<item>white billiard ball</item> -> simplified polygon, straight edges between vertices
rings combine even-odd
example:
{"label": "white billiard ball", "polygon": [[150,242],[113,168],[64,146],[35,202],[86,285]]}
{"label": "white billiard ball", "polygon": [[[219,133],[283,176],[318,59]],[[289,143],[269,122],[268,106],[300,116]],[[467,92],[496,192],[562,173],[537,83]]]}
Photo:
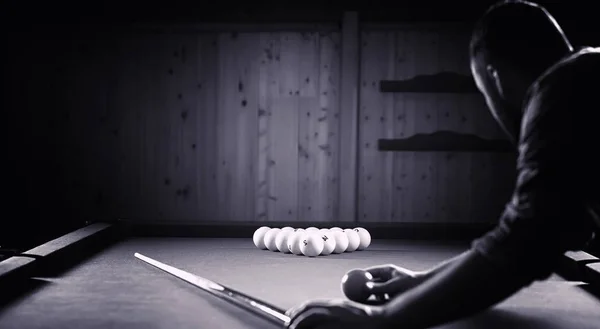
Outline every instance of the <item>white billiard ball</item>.
{"label": "white billiard ball", "polygon": [[295,232],[288,230],[284,230],[282,229],[277,235],[275,241],[276,246],[277,250],[283,253],[290,253],[290,251],[288,247],[287,241],[290,235]]}
{"label": "white billiard ball", "polygon": [[360,238],[357,232],[352,229],[345,229],[343,232],[347,235],[349,243],[346,252],[353,252],[357,250],[359,246],[360,242]]}
{"label": "white billiard ball", "polygon": [[358,234],[360,239],[360,243],[358,249],[359,251],[367,249],[370,246],[371,242],[371,236],[369,232],[365,229],[361,227],[354,228],[354,229]]}
{"label": "white billiard ball", "polygon": [[305,234],[306,234],[303,229],[302,231],[298,231],[294,232],[288,237],[287,241],[287,245],[288,249],[292,254],[297,255],[302,255],[302,253],[300,249],[300,242]]}
{"label": "white billiard ball", "polygon": [[287,226],[285,227],[284,227],[280,230],[285,231],[294,231],[294,228]]}
{"label": "white billiard ball", "polygon": [[270,228],[266,226],[262,226],[255,231],[253,235],[253,242],[254,244],[258,249],[265,250],[267,249],[264,242],[264,237],[266,233],[270,230]]}
{"label": "white billiard ball", "polygon": [[349,241],[347,235],[343,232],[337,231],[333,231],[333,237],[334,235],[336,245],[333,252],[335,254],[340,254],[345,252],[348,247],[349,243]]}
{"label": "white billiard ball", "polygon": [[322,256],[330,255],[335,250],[336,242],[335,238],[333,236],[330,232],[323,232],[322,229],[319,233],[324,243],[324,247],[321,253]]}
{"label": "white billiard ball", "polygon": [[281,229],[277,228],[272,228],[268,231],[267,231],[264,237],[264,243],[267,249],[271,251],[278,251],[276,243],[276,238]]}
{"label": "white billiard ball", "polygon": [[315,257],[320,255],[324,247],[324,243],[322,237],[318,234],[313,234],[309,233],[304,235],[300,242],[300,249],[303,255],[310,257]]}

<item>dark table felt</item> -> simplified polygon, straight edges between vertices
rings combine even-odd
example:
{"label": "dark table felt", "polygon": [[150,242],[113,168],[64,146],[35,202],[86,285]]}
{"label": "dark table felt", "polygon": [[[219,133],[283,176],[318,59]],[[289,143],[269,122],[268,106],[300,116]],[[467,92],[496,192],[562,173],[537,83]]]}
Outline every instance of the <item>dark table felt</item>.
{"label": "dark table felt", "polygon": [[[193,287],[133,257],[134,252],[139,252],[155,259],[218,282],[286,309],[306,300],[314,298],[342,298],[339,286],[340,278],[349,269],[387,263],[396,263],[415,270],[425,269],[464,250],[464,246],[444,245],[420,242],[376,241],[367,251],[313,258],[257,250],[249,239],[138,238],[124,241],[108,248],[75,267],[55,277],[35,278],[36,289],[0,309],[0,329],[58,328],[137,328],[141,329],[162,328],[174,329],[193,328],[277,328],[271,324]],[[547,281],[534,284],[491,310],[472,318],[440,327],[449,329],[462,328],[598,328],[600,323],[600,301],[575,287],[575,283],[553,277]]]}

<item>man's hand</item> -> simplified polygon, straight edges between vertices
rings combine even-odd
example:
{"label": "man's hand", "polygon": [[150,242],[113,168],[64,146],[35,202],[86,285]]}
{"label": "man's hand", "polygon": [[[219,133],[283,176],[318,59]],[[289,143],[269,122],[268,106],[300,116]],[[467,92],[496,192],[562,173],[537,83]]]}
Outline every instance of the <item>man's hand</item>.
{"label": "man's hand", "polygon": [[286,314],[290,317],[290,323],[286,324],[287,329],[343,328],[348,329],[375,329],[382,328],[385,320],[384,315],[383,308],[379,306],[368,306],[341,299],[330,299],[328,300],[317,300],[309,301],[289,310]]}
{"label": "man's hand", "polygon": [[[391,264],[374,266],[364,269],[373,276],[373,282],[367,284],[367,287],[376,298],[377,302],[384,302],[418,285],[423,280],[419,280],[425,275],[425,272],[416,272]],[[368,301],[363,302],[368,303]]]}

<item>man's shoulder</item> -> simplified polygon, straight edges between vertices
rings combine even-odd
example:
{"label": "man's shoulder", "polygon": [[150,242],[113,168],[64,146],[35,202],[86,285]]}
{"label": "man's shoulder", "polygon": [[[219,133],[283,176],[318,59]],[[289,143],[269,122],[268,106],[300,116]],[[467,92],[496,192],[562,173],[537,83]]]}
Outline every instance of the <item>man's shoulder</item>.
{"label": "man's shoulder", "polygon": [[[571,54],[549,69],[532,85],[525,100],[523,112],[523,118],[521,128],[521,143],[537,143],[558,136],[566,137],[566,133],[575,136],[576,132],[585,132],[585,134],[578,134],[578,138],[597,130],[590,128],[591,123],[600,120],[600,112],[589,108],[599,100],[598,87],[594,82],[600,77],[600,49],[585,48]],[[534,150],[529,147],[525,150]],[[544,120],[540,120],[543,116]]]}
{"label": "man's shoulder", "polygon": [[552,89],[559,88],[563,91],[562,94],[566,94],[564,91],[573,89],[575,91],[582,87],[589,85],[588,78],[598,78],[600,75],[600,48],[587,47],[583,47],[566,56],[543,73],[535,82],[532,89],[539,92],[545,89]]}
{"label": "man's shoulder", "polygon": [[558,107],[559,103],[568,102],[571,108],[579,106],[588,107],[591,101],[595,102],[599,98],[597,85],[591,82],[597,81],[600,76],[600,48],[585,47],[568,55],[544,72],[530,87],[525,98],[524,106],[526,111],[533,110],[529,107],[537,100],[545,100],[546,105],[555,103]]}

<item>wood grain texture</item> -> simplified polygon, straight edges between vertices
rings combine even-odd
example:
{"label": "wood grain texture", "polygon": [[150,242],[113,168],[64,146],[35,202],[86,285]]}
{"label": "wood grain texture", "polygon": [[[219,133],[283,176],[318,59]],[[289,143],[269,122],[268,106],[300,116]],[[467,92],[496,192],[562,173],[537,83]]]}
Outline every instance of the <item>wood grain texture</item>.
{"label": "wood grain texture", "polygon": [[381,33],[375,36],[363,36],[362,51],[360,110],[360,149],[359,212],[360,221],[384,221],[388,219],[391,212],[389,208],[391,197],[389,193],[389,177],[391,173],[386,165],[393,155],[377,151],[375,140],[378,136],[389,133],[384,120],[385,112],[391,107],[386,105],[386,101],[393,98],[394,94],[382,95],[378,89],[378,80],[390,74],[389,65],[393,65],[388,58],[392,53],[386,46],[394,44],[388,41],[393,34]]}
{"label": "wood grain texture", "polygon": [[217,216],[220,221],[243,221],[254,220],[255,194],[255,181],[256,149],[258,141],[258,124],[257,120],[258,94],[258,68],[259,50],[257,46],[259,38],[256,34],[221,33],[218,38],[219,63],[218,90],[217,138],[215,142],[217,149],[217,190],[219,211]]}
{"label": "wood grain texture", "polygon": [[56,67],[60,71],[60,86],[53,86],[55,100],[62,110],[36,115],[43,120],[30,123],[39,137],[59,131],[54,151],[60,155],[61,178],[54,179],[65,192],[60,196],[71,215],[93,219],[121,217],[141,221],[166,222],[327,222],[438,223],[495,221],[512,187],[513,155],[505,154],[438,152],[378,152],[378,138],[403,138],[442,131],[472,134],[489,139],[503,138],[479,94],[421,93],[381,93],[378,81],[403,79],[449,71],[467,76],[466,34],[447,28],[415,28],[387,31],[358,31],[357,21],[347,16],[348,31],[260,32],[237,33],[213,31],[186,33],[130,33],[64,47],[64,55]]}
{"label": "wood grain texture", "polygon": [[219,97],[218,90],[218,71],[219,67],[218,40],[218,34],[202,34],[197,37],[197,41],[196,85],[194,114],[196,130],[195,145],[195,157],[192,165],[194,169],[189,173],[196,176],[196,211],[185,217],[186,220],[195,219],[201,221],[214,221],[219,219],[219,208],[217,191],[217,179],[218,157],[217,149],[218,137],[218,118],[219,109],[217,105]]}
{"label": "wood grain texture", "polygon": [[319,61],[319,87],[318,91],[319,107],[319,113],[316,118],[318,127],[317,145],[319,154],[318,165],[321,169],[320,178],[317,182],[324,213],[322,220],[330,222],[339,220],[340,208],[339,186],[340,178],[339,166],[340,162],[339,132],[340,90],[340,75],[341,65],[339,61],[340,51],[340,33],[320,33],[319,38],[320,42]]}
{"label": "wood grain texture", "polygon": [[328,111],[337,112],[336,93],[328,94],[329,89],[333,91],[339,80],[333,40],[337,35],[328,33],[264,33],[261,38],[262,50],[260,65],[260,107],[259,116],[258,199],[258,220],[309,221],[323,221],[338,215],[331,212],[335,207],[338,191],[327,184],[327,177],[335,175],[337,161],[329,159],[336,156],[327,145],[336,145],[336,136],[329,133],[335,124],[335,118],[326,117]]}
{"label": "wood grain texture", "polygon": [[71,181],[63,199],[70,200],[73,213],[92,217],[115,216],[141,221],[180,222],[324,221],[337,219],[339,215],[339,145],[340,33],[310,31],[306,32],[264,32],[242,33],[217,32],[154,34],[125,34],[106,42],[90,42],[90,53],[105,51],[92,57],[72,51],[64,64],[64,86],[58,96],[64,99],[66,117],[60,129],[63,133],[65,161]]}
{"label": "wood grain texture", "polygon": [[272,207],[268,207],[272,198],[270,193],[272,180],[271,174],[272,160],[269,156],[272,145],[269,130],[272,113],[272,102],[270,96],[270,90],[275,88],[278,80],[273,77],[274,68],[274,64],[279,62],[274,60],[279,52],[279,43],[276,43],[273,35],[269,33],[262,33],[260,36],[260,52],[258,91],[259,89],[257,118],[258,116],[258,122],[257,177],[256,202],[256,213],[255,217],[257,221],[265,221],[273,217]]}
{"label": "wood grain texture", "polygon": [[340,178],[339,185],[340,207],[339,220],[352,222],[357,220],[357,211],[358,179],[357,175],[358,171],[358,116],[360,85],[359,81],[360,65],[360,35],[358,14],[354,12],[346,12],[343,18],[341,37],[341,51],[340,56],[341,68],[339,136],[340,147],[339,152],[340,161],[339,172]]}
{"label": "wood grain texture", "polygon": [[487,110],[481,96],[475,93],[445,93],[420,92],[376,93],[377,82],[384,80],[409,80],[421,76],[450,72],[469,76],[467,45],[468,37],[463,31],[450,28],[429,27],[418,29],[407,29],[391,31],[362,31],[362,72],[360,136],[360,220],[372,222],[424,222],[439,223],[462,222],[488,222],[496,220],[510,192],[514,160],[514,154],[501,154],[458,152],[375,152],[374,148],[379,138],[407,138],[419,134],[428,134],[444,131],[473,134],[483,138],[494,139],[505,138]]}
{"label": "wood grain texture", "polygon": [[[324,144],[336,145],[335,136],[330,136],[328,129],[335,120],[319,119],[319,113],[330,108],[337,112],[335,95],[321,95],[319,91],[334,89],[338,82],[334,44],[331,34],[309,33],[209,33],[163,38],[155,36],[146,38],[146,46],[159,50],[144,49],[146,60],[137,65],[147,65],[143,81],[130,80],[126,85],[150,85],[146,100],[141,94],[137,104],[146,104],[150,107],[141,114],[142,124],[130,126],[133,131],[144,131],[141,144],[143,158],[141,172],[148,176],[140,179],[146,186],[139,191],[140,204],[148,204],[146,216],[155,220],[214,221],[256,221],[323,220],[336,216],[331,209],[335,208],[337,190],[328,186],[326,176],[335,176],[337,161],[328,159],[334,155],[319,143],[325,134]],[[133,102],[122,93],[117,103],[122,104]],[[125,107],[136,108],[135,103]]]}

